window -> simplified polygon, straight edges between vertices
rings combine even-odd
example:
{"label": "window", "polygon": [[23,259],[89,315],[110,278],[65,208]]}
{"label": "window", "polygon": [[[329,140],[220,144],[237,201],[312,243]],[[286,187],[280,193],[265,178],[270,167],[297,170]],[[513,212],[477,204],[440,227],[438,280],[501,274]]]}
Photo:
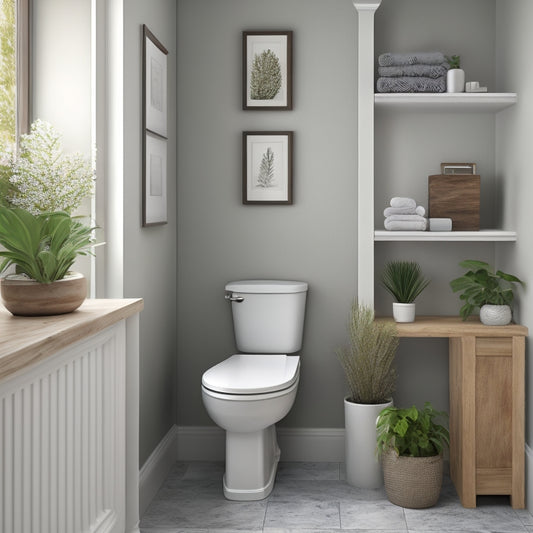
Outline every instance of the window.
{"label": "window", "polygon": [[19,134],[27,131],[29,124],[29,0],[0,0],[0,143],[15,142]]}

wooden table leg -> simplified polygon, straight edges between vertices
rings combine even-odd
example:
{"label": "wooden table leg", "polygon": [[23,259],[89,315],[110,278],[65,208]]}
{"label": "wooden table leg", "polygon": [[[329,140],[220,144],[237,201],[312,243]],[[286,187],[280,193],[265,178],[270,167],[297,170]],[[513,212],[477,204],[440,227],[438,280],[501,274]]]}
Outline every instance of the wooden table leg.
{"label": "wooden table leg", "polygon": [[450,366],[449,370],[450,398],[450,468],[451,476],[463,506],[467,508],[476,508],[475,424],[475,394],[476,346],[475,337],[471,336],[449,338]]}
{"label": "wooden table leg", "polygon": [[524,427],[525,421],[525,337],[514,336],[512,340],[512,359],[513,363],[512,378],[512,389],[513,391],[512,402],[512,481],[511,504],[514,509],[520,509],[525,508],[525,431]]}

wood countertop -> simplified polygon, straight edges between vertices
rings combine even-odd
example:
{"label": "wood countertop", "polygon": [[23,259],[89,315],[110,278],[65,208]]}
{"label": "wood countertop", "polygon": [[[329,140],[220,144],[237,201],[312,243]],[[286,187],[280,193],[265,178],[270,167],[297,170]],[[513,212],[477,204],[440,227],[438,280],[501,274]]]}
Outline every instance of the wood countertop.
{"label": "wood countertop", "polygon": [[35,317],[26,317],[14,316],[0,303],[0,380],[17,372],[49,356],[70,345],[99,332],[119,321],[140,312],[143,308],[143,299],[87,299],[77,310],[71,313],[62,315]]}
{"label": "wood countertop", "polygon": [[395,323],[392,317],[380,317],[375,320],[379,322],[385,321],[395,324],[397,328],[399,337],[441,337],[448,338],[469,336],[484,337],[495,337],[528,336],[528,328],[524,326],[516,324],[510,324],[506,326],[487,326],[481,323],[478,317],[471,317],[464,322],[459,316],[417,316],[414,322],[408,323]]}

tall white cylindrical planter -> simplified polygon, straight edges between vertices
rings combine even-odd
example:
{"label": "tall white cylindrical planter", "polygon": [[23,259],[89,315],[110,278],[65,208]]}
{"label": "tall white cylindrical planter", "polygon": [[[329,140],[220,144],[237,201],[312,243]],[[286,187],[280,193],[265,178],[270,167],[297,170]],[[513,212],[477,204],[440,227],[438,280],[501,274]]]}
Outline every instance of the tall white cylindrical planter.
{"label": "tall white cylindrical planter", "polygon": [[349,484],[361,488],[371,489],[381,487],[383,483],[382,470],[376,454],[376,420],[381,410],[392,405],[392,401],[384,404],[361,404],[350,402],[346,397],[344,401],[345,411],[345,449],[346,479]]}

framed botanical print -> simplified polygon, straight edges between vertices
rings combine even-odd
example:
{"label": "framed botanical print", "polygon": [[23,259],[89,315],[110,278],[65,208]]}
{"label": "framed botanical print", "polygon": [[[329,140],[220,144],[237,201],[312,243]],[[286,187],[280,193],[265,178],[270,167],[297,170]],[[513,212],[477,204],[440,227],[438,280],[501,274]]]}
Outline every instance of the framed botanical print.
{"label": "framed botanical print", "polygon": [[292,165],[293,131],[270,132],[258,131],[256,132],[243,132],[243,159],[242,198],[243,204],[293,204],[293,170]]}
{"label": "framed botanical print", "polygon": [[163,137],[167,138],[167,59],[168,51],[147,27],[143,24],[143,112],[144,128]]}
{"label": "framed botanical print", "polygon": [[167,223],[167,140],[146,131],[145,140],[143,178],[143,226],[159,225]]}
{"label": "framed botanical print", "polygon": [[292,31],[243,31],[243,110],[292,110]]}

